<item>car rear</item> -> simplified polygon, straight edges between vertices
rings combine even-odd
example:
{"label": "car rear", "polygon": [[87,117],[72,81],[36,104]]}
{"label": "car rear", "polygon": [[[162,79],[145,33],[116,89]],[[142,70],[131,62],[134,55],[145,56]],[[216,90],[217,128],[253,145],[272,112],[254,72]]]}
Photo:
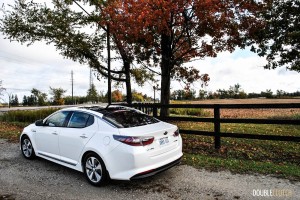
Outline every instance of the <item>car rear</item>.
{"label": "car rear", "polygon": [[177,126],[157,120],[142,113],[138,113],[133,111],[118,111],[111,115],[107,115],[106,119],[117,126],[119,131],[119,135],[113,135],[114,142],[120,143],[107,157],[109,159],[108,164],[109,172],[112,179],[131,180],[150,176],[170,168],[179,163],[180,159],[182,156],[182,140],[178,130]]}

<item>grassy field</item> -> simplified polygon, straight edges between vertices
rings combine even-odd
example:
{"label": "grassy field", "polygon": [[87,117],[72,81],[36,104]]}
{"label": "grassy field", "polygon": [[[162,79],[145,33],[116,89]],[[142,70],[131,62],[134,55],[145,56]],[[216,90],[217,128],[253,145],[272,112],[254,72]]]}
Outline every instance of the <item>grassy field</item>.
{"label": "grassy field", "polygon": [[[183,139],[184,163],[199,168],[204,168],[210,170],[229,170],[234,173],[248,173],[267,174],[279,177],[283,177],[292,180],[300,181],[300,144],[295,142],[266,141],[246,139],[222,138],[220,150],[214,150],[214,144],[213,137],[199,136],[182,134]],[[244,133],[280,135],[300,136],[300,125],[267,125],[261,124],[257,125],[253,124],[221,124],[221,132],[230,133]],[[225,109],[221,111],[221,118],[239,118],[294,119],[300,119],[300,109],[244,109],[240,110],[232,109]],[[18,137],[23,127],[30,123],[26,121],[21,122],[0,122],[0,137],[8,139],[14,142],[18,142]],[[285,99],[281,100],[257,99],[247,100],[213,100],[193,102],[179,102],[182,103],[205,103],[210,104],[239,103],[243,104],[250,103],[300,103],[300,99]],[[213,123],[179,122],[172,122],[182,129],[197,130],[202,130],[213,131]],[[211,109],[193,110],[180,109],[172,111],[174,115],[187,115],[195,117],[211,117],[213,113]],[[19,119],[22,119],[22,115],[18,113]]]}
{"label": "grassy field", "polygon": [[[213,137],[189,135],[183,134],[185,155],[184,162],[199,168],[204,168],[212,170],[229,170],[236,173],[253,173],[268,174],[280,177],[284,177],[293,180],[300,180],[300,144],[295,142],[268,141],[247,139],[221,138],[221,150],[215,150]],[[285,125],[251,124],[221,124],[221,132],[228,133],[241,133],[258,134],[300,136],[300,125]],[[221,109],[221,118],[250,118],[273,119],[300,119],[300,109]],[[247,99],[233,100],[211,100],[182,102],[172,102],[175,103],[185,103],[189,104],[193,103],[206,104],[246,104],[269,103],[300,103],[300,99]],[[171,123],[177,124],[180,129],[197,130],[213,131],[214,127],[212,123],[196,122],[174,122]],[[202,109],[203,117],[213,117],[213,109]],[[180,115],[182,109],[177,109],[175,113],[170,112],[176,116]]]}
{"label": "grassy field", "polygon": [[179,103],[198,104],[260,104],[260,103],[264,104],[283,103],[300,103],[300,96],[299,98],[281,99],[270,99],[262,98],[244,99],[212,99],[206,100],[208,99],[203,100],[187,101],[173,101],[170,103]]}
{"label": "grassy field", "polygon": [[0,122],[0,138],[5,139],[6,139],[10,142],[17,142],[19,141],[19,137],[24,127],[28,125],[27,123],[8,122]]}

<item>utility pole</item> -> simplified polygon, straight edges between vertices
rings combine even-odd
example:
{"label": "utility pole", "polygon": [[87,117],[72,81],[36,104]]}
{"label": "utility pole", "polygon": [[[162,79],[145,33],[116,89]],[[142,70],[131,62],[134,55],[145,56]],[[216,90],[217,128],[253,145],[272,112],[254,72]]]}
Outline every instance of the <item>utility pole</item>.
{"label": "utility pole", "polygon": [[92,69],[90,67],[90,87],[89,87],[91,90],[93,82]]}
{"label": "utility pole", "polygon": [[5,90],[4,90],[8,96],[8,108],[12,107],[11,106],[12,93],[10,93]]}
{"label": "utility pole", "polygon": [[[98,22],[97,24],[105,31],[106,31],[107,35],[107,44],[108,60],[108,64],[107,62],[108,68],[108,104],[110,105],[112,101],[111,98],[111,75],[110,64],[111,60],[110,49],[110,38],[109,25],[108,23],[106,28],[103,26]],[[73,0],[74,3],[89,16],[91,16],[92,15],[88,13],[81,5],[76,2],[76,0]]]}
{"label": "utility pole", "polygon": [[111,75],[110,66],[111,68],[110,63],[111,65],[110,61],[111,63],[110,50],[110,36],[109,25],[107,25],[107,45],[108,61],[107,65],[108,69],[108,104],[109,106],[112,102],[111,95]]}
{"label": "utility pole", "polygon": [[71,78],[72,92],[72,105],[74,105],[74,101],[73,92],[73,86],[74,82],[73,73],[73,69],[71,72]]}
{"label": "utility pole", "polygon": [[156,103],[156,89],[157,91],[160,90],[159,85],[157,84],[153,86],[154,94],[154,103]]}
{"label": "utility pole", "polygon": [[155,95],[156,91],[155,93],[156,88],[157,87],[153,86],[154,94],[154,102],[155,104],[155,99],[156,99]]}

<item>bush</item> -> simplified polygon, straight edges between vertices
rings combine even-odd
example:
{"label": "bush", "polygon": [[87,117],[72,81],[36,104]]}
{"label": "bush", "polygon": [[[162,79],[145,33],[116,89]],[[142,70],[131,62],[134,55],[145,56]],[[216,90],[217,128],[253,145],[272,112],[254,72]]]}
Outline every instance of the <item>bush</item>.
{"label": "bush", "polygon": [[56,111],[60,109],[57,108],[47,108],[49,109],[31,110],[25,110],[9,111],[0,115],[0,121],[11,122],[27,122],[32,123],[36,121],[37,120],[42,119],[46,117]]}
{"label": "bush", "polygon": [[186,116],[188,115],[189,116],[206,117],[210,114],[203,109],[199,108],[170,108],[170,114]]}

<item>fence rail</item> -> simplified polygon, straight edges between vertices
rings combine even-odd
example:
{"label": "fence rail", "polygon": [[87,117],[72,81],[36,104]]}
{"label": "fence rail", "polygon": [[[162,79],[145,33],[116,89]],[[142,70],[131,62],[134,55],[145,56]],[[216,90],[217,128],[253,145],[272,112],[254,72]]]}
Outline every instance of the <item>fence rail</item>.
{"label": "fence rail", "polygon": [[[221,109],[281,109],[300,108],[300,103],[268,104],[172,104],[166,105],[158,104],[154,104],[134,103],[136,104],[126,105],[140,110],[148,114],[152,114],[153,116],[165,121],[178,121],[201,122],[209,122],[214,124],[214,131],[190,130],[180,129],[180,132],[184,134],[189,134],[205,136],[213,136],[214,138],[215,148],[218,149],[221,147],[221,137],[241,138],[250,139],[266,140],[285,141],[296,142],[300,142],[300,137],[296,136],[289,136],[267,135],[263,135],[247,133],[225,133],[221,132],[221,124],[224,123],[262,124],[269,124],[292,125],[300,125],[300,120],[296,119],[295,120],[283,119],[256,119],[240,118],[236,119],[230,118],[221,118],[220,113]],[[214,109],[214,114],[213,118],[189,117],[177,117],[173,116],[163,117],[158,115],[160,108],[197,108],[201,109],[205,108]]]}

